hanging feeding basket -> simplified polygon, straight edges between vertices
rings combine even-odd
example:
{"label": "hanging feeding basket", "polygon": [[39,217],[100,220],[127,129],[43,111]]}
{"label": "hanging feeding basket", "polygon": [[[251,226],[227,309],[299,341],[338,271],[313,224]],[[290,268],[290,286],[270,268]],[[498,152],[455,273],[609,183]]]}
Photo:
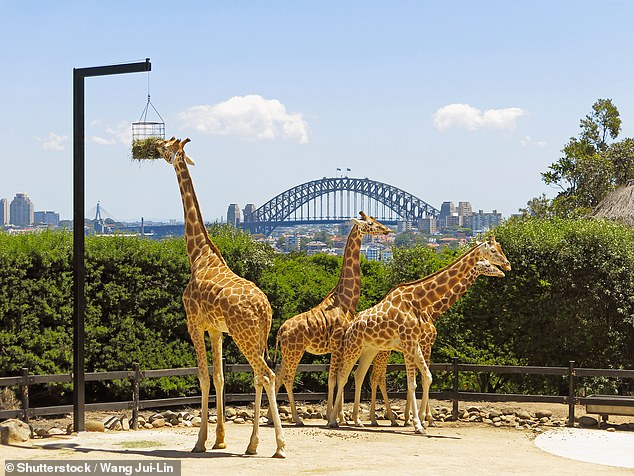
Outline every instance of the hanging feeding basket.
{"label": "hanging feeding basket", "polygon": [[[155,160],[161,158],[157,146],[159,142],[165,139],[165,124],[162,118],[152,103],[148,93],[148,100],[138,122],[132,123],[132,160]],[[148,121],[147,116],[148,112],[150,105],[160,120],[160,122],[156,121]]]}

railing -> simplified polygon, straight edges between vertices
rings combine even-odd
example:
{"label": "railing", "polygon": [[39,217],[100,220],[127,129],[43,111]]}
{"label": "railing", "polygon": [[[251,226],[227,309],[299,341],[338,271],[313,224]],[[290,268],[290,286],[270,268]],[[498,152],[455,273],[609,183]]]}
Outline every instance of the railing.
{"label": "railing", "polygon": [[[503,401],[555,403],[569,405],[568,425],[572,426],[574,422],[575,404],[586,404],[586,397],[576,396],[576,381],[578,377],[606,377],[626,379],[634,379],[634,370],[577,368],[574,361],[570,361],[568,367],[514,366],[461,364],[456,357],[451,363],[430,364],[430,370],[452,372],[452,390],[434,392],[430,392],[430,398],[452,401],[452,414],[455,419],[458,415],[458,406],[460,401],[480,401],[499,402]],[[176,376],[197,375],[198,371],[197,367],[173,369],[147,370],[140,370],[139,364],[134,364],[132,370],[126,371],[98,372],[86,373],[85,382],[94,381],[130,379],[132,389],[132,400],[102,403],[90,403],[85,405],[87,411],[128,409],[132,411],[132,429],[138,428],[138,415],[140,410],[168,406],[200,405],[201,396],[141,400],[139,394],[139,382],[143,379]],[[488,372],[498,374],[546,375],[566,377],[568,381],[568,395],[535,395],[463,392],[459,390],[459,372]],[[22,405],[21,409],[0,410],[0,419],[11,418],[20,418],[27,422],[33,416],[64,414],[73,412],[73,405],[63,405],[32,408],[29,403],[29,387],[36,384],[72,382],[72,374],[30,375],[27,368],[22,368],[22,376],[0,377],[0,387],[18,386]],[[321,401],[327,398],[327,392],[294,393],[297,401]],[[224,394],[224,402],[248,402],[254,399],[254,393]],[[248,364],[226,364],[223,359],[223,373],[253,372]],[[299,364],[298,372],[321,372],[328,371],[328,364]],[[388,364],[388,371],[405,370],[404,364]],[[403,392],[390,392],[391,397],[404,396]],[[277,396],[282,400],[286,398],[286,393],[281,393]],[[210,404],[215,404],[215,396],[210,395]]]}

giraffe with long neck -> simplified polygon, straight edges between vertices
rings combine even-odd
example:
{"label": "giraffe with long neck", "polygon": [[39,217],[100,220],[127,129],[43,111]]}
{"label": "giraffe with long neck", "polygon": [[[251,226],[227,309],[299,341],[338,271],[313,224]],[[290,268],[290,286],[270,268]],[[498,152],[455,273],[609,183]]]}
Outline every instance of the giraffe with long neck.
{"label": "giraffe with long neck", "polygon": [[[345,383],[355,363],[359,361],[355,374],[355,399],[352,424],[362,426],[358,416],[362,382],[373,359],[379,351],[396,350],[403,352],[407,377],[407,398],[415,403],[416,369],[422,372],[423,400],[420,409],[427,409],[428,392],[432,377],[421,348],[420,342],[431,342],[436,332],[431,317],[434,312],[447,309],[463,294],[475,278],[475,267],[478,261],[487,260],[509,271],[510,265],[498,243],[491,236],[489,241],[477,245],[445,268],[420,280],[400,285],[391,290],[382,301],[358,314],[345,332],[341,360],[337,365],[337,395],[334,406],[335,410],[343,408],[343,392]],[[416,434],[424,432],[418,412],[414,411],[414,425]],[[333,411],[329,414],[329,427],[337,427],[337,412]]]}
{"label": "giraffe with long neck", "polygon": [[[332,353],[332,360],[336,360],[341,349],[341,340],[345,329],[354,316],[359,299],[361,288],[360,265],[360,249],[364,235],[388,235],[392,230],[360,211],[360,219],[353,219],[353,225],[349,233],[344,252],[343,262],[338,283],[318,305],[285,321],[280,328],[277,335],[277,345],[281,348],[282,360],[276,374],[276,392],[283,383],[286,388],[293,418],[297,426],[302,426],[303,422],[298,414],[293,394],[293,384],[297,367],[304,353],[307,352],[318,355]],[[328,412],[330,412],[334,396],[335,374],[331,365],[328,382]]]}
{"label": "giraffe with long neck", "polygon": [[[253,429],[246,454],[256,454],[259,440],[259,420],[262,389],[265,388],[272,413],[277,445],[274,457],[285,458],[285,442],[275,396],[275,375],[265,362],[264,355],[267,349],[267,339],[272,321],[272,310],[266,295],[253,283],[235,274],[227,265],[219,250],[210,238],[204,224],[188,167],[194,162],[188,157],[183,148],[190,139],[180,140],[174,138],[159,143],[157,148],[164,159],[175,168],[184,211],[186,248],[191,270],[190,280],[182,296],[187,318],[187,327],[195,348],[202,398],[201,413],[203,420],[193,452],[204,452],[208,431],[207,417],[210,382],[205,341],[205,333],[209,334],[212,350],[213,379],[216,395],[217,409],[223,409],[224,376],[222,369],[222,334],[228,332],[253,369],[255,394]],[[224,415],[222,411],[218,411],[214,449],[226,449]]]}
{"label": "giraffe with long neck", "polygon": [[[386,371],[391,351],[382,351],[377,354],[372,363],[372,370],[370,375],[371,393],[371,400],[369,414],[372,426],[377,426],[376,415],[376,388],[380,389],[383,399],[387,416],[393,426],[398,426],[387,395],[386,380]],[[435,302],[430,302],[431,310],[428,315],[434,325],[436,320],[471,286],[478,276],[505,277],[503,272],[486,260],[482,260],[477,262],[472,272],[468,273],[464,279],[464,288],[459,295],[454,296],[455,300],[447,302],[441,306],[434,307]],[[423,339],[419,344],[427,365],[430,361],[432,348],[436,338],[435,325],[430,335],[424,335]],[[422,422],[432,423],[431,409],[427,407],[424,412],[419,412]],[[405,426],[409,421],[409,412],[412,405],[408,398],[405,410]]]}

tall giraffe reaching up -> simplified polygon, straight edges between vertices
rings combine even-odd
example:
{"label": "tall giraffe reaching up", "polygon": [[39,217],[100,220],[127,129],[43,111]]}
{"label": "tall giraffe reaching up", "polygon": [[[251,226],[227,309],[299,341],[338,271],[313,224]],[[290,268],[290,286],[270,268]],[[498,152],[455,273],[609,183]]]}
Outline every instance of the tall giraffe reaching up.
{"label": "tall giraffe reaching up", "polygon": [[[362,426],[358,416],[362,382],[372,361],[378,352],[386,350],[397,350],[403,352],[407,372],[408,399],[415,404],[416,368],[422,372],[423,398],[421,409],[427,409],[428,392],[432,377],[420,345],[421,341],[428,342],[435,337],[435,328],[430,317],[435,310],[446,310],[461,296],[472,281],[475,266],[478,261],[487,260],[509,271],[510,265],[496,240],[492,237],[487,241],[474,247],[447,267],[420,280],[400,285],[391,290],[384,299],[374,306],[360,312],[344,333],[341,361],[336,363],[337,371],[337,397],[333,408],[343,409],[343,392],[345,383],[355,363],[360,361],[355,373],[355,399],[353,419],[355,425]],[[418,412],[414,411],[414,425],[416,434],[424,432]],[[337,410],[329,413],[329,427],[337,427]]]}
{"label": "tall giraffe reaching up", "polygon": [[[285,458],[285,442],[275,396],[275,375],[265,362],[264,355],[267,348],[267,339],[272,321],[272,310],[266,295],[253,283],[233,273],[226,263],[219,250],[211,240],[204,224],[187,164],[194,164],[182,148],[190,139],[180,140],[173,138],[167,141],[161,141],[157,148],[164,159],[175,168],[184,210],[186,247],[191,270],[190,280],[182,296],[187,318],[187,327],[195,348],[198,367],[198,374],[202,395],[202,405],[201,412],[203,419],[193,452],[205,452],[208,429],[207,417],[210,382],[204,334],[209,333],[212,349],[213,378],[216,395],[217,408],[223,409],[224,376],[222,370],[222,334],[228,332],[253,369],[255,392],[253,431],[245,454],[256,454],[259,438],[258,432],[262,387],[266,390],[274,422],[277,446],[274,457]],[[216,428],[216,438],[213,449],[226,449],[224,414],[219,410]]]}
{"label": "tall giraffe reaching up", "polygon": [[[370,420],[372,426],[377,426],[376,415],[376,390],[378,385],[381,392],[385,405],[387,415],[391,422],[392,426],[398,426],[387,395],[386,380],[386,371],[389,358],[391,351],[380,351],[373,360],[370,378],[371,389]],[[498,277],[506,276],[503,272],[486,260],[482,260],[477,262],[472,272],[466,276],[464,282],[465,287],[463,294],[479,275]],[[432,347],[436,338],[435,325],[431,335],[424,335],[424,339],[419,344],[426,362],[429,365]],[[445,312],[444,306],[441,308],[435,309],[428,314],[433,324],[436,319]],[[405,426],[409,421],[409,413],[411,407],[416,412],[415,404],[412,406],[411,402],[407,400],[405,411]],[[425,418],[430,425],[432,417],[429,406],[424,414],[420,414],[421,421],[425,423]]]}
{"label": "tall giraffe reaching up", "polygon": [[[341,340],[345,328],[354,317],[361,290],[360,263],[360,251],[363,235],[386,235],[393,231],[361,211],[359,219],[354,219],[346,244],[342,266],[338,283],[318,305],[285,321],[280,328],[277,335],[277,344],[281,348],[282,360],[276,375],[276,393],[283,383],[287,391],[293,418],[297,425],[302,427],[303,423],[297,412],[292,388],[297,367],[305,351],[318,355],[329,353],[333,355],[332,360],[336,360],[341,347]],[[335,373],[331,364],[328,382],[328,412],[330,412],[334,397]]]}

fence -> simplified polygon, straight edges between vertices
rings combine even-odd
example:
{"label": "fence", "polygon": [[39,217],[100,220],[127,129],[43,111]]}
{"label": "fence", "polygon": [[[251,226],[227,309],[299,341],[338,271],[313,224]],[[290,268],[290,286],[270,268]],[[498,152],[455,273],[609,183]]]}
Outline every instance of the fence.
{"label": "fence", "polygon": [[[577,368],[574,361],[570,361],[568,367],[512,366],[461,364],[456,357],[451,363],[430,364],[430,370],[435,371],[447,371],[452,373],[452,390],[434,392],[430,392],[430,398],[452,401],[452,414],[455,419],[458,415],[458,406],[460,401],[478,401],[501,402],[505,401],[554,403],[568,405],[569,412],[568,423],[571,427],[574,422],[575,404],[586,404],[587,397],[577,396],[576,381],[578,377],[606,377],[626,379],[634,379],[634,370]],[[145,409],[191,405],[200,405],[201,396],[143,400],[139,399],[139,382],[143,379],[174,376],[197,375],[197,367],[174,369],[140,370],[138,363],[129,371],[98,372],[86,373],[85,382],[124,379],[130,379],[132,389],[132,399],[128,401],[101,403],[89,403],[85,405],[87,411],[106,410],[132,410],[132,428],[137,429],[139,411]],[[461,392],[458,385],[460,372],[486,372],[500,374],[546,375],[566,377],[568,381],[568,395],[537,395]],[[73,405],[63,405],[31,408],[29,404],[29,387],[38,384],[72,382],[72,374],[30,375],[28,369],[24,368],[21,376],[0,378],[0,387],[18,386],[22,405],[22,409],[0,410],[0,419],[11,418],[20,418],[28,422],[29,418],[35,416],[64,414],[73,412]],[[305,401],[321,401],[327,398],[326,392],[295,393],[296,400]],[[225,403],[254,401],[254,393],[242,393],[240,394],[225,394]],[[225,375],[229,372],[252,372],[251,366],[244,364],[226,364],[223,360],[223,367]],[[299,364],[298,372],[322,372],[328,370],[328,364]],[[389,364],[388,371],[405,370],[404,364]],[[404,397],[403,393],[392,392],[389,397]],[[210,403],[215,405],[215,396],[210,395]],[[279,399],[286,399],[286,394],[280,392]]]}

